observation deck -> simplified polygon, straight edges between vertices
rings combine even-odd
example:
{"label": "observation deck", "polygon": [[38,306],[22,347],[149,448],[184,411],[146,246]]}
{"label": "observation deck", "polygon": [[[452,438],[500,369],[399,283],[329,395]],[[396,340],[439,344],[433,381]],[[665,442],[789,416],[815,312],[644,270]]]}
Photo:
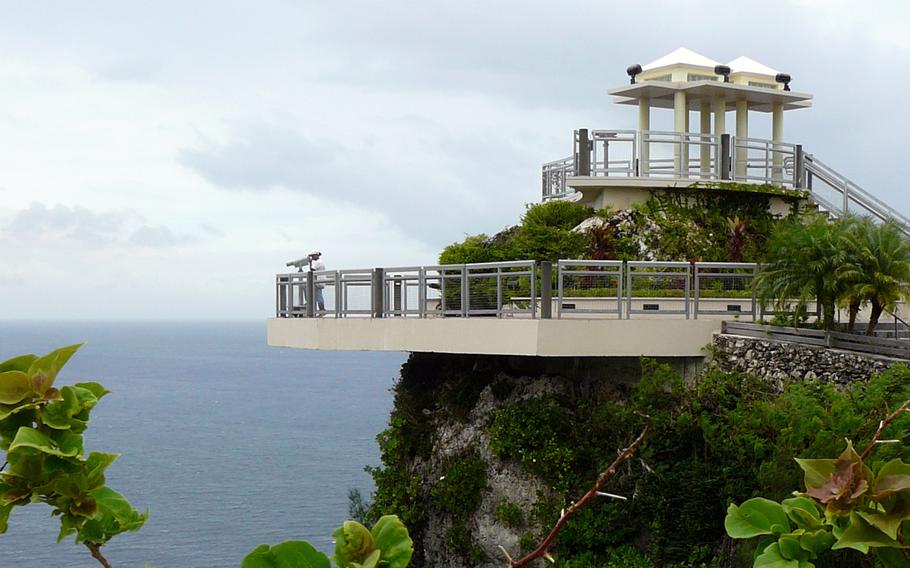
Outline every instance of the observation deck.
{"label": "observation deck", "polygon": [[[751,292],[756,265],[724,263],[645,262],[563,260],[554,265],[529,261],[498,263],[375,268],[277,274],[275,283],[276,311],[268,323],[269,345],[312,349],[399,351],[561,357],[661,357],[699,360],[725,320],[753,321],[767,314]],[[753,191],[767,193],[772,212],[785,214],[794,203],[807,200],[834,217],[856,212],[881,220],[894,220],[910,235],[910,220],[797,144],[784,140],[784,112],[810,108],[813,95],[790,91],[791,77],[743,56],[725,65],[681,48],[649,64],[628,67],[631,84],[611,90],[617,104],[638,106],[638,129],[576,129],[571,155],[542,165],[541,199],[572,199],[596,209],[611,206],[621,210],[648,199],[654,190]],[[749,132],[749,112],[771,113],[771,138],[756,137]],[[673,130],[664,131],[651,129],[651,108],[673,110]],[[328,309],[318,313],[309,301],[321,289]],[[726,113],[735,111],[735,131],[726,132]],[[698,113],[697,133],[690,129],[690,113]]]}
{"label": "observation deck", "polygon": [[[275,284],[275,317],[268,321],[268,342],[271,346],[326,350],[397,351],[559,357],[659,357],[675,359],[702,360],[706,348],[725,321],[749,323],[776,313],[766,310],[755,297],[752,285],[758,265],[742,263],[562,260],[555,264],[529,261],[320,271],[277,274]],[[318,311],[305,299],[313,297],[318,286],[322,290],[326,310]],[[805,308],[803,313],[811,318],[818,314]],[[857,321],[868,320],[868,313],[861,312]],[[892,331],[900,327],[896,315]]]}
{"label": "observation deck", "polygon": [[[529,261],[289,273],[276,275],[276,317],[268,322],[268,342],[273,346],[334,350],[371,350],[540,356],[704,357],[704,349],[725,319],[743,317],[750,322],[759,312],[750,284],[755,272],[754,264],[660,262],[583,261],[564,260],[554,265]],[[322,286],[327,309],[321,313],[305,300]]]}

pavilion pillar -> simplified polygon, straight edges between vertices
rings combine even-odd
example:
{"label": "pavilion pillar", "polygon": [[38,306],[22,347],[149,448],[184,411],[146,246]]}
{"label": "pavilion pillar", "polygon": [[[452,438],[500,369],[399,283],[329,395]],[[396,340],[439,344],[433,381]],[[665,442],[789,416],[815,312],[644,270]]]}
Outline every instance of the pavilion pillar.
{"label": "pavilion pillar", "polygon": [[728,175],[729,172],[724,173],[721,165],[728,161],[728,157],[722,156],[722,147],[721,138],[726,132],[725,117],[726,119],[726,100],[720,97],[715,97],[711,102],[713,114],[715,142],[715,158],[719,178],[723,179],[724,175]]}
{"label": "pavilion pillar", "polygon": [[711,132],[711,105],[709,100],[703,99],[700,103],[700,132],[703,136],[700,137],[700,172],[703,179],[709,177],[711,170],[711,146],[707,137]]}
{"label": "pavilion pillar", "polygon": [[748,153],[744,142],[740,142],[739,139],[748,138],[748,102],[744,100],[738,100],[736,103],[736,138],[738,139],[735,144],[735,177],[740,178],[747,176],[747,163]]}
{"label": "pavilion pillar", "polygon": [[782,147],[778,144],[783,142],[783,103],[779,102],[775,102],[772,106],[772,140],[773,144],[772,161],[772,180],[778,183],[782,183],[783,179],[783,160]]}
{"label": "pavilion pillar", "polygon": [[650,151],[650,141],[648,135],[650,128],[650,98],[644,97],[639,100],[639,135],[640,139],[639,162],[639,175],[646,178],[649,174]]}
{"label": "pavilion pillar", "polygon": [[718,137],[726,133],[725,116],[726,118],[726,101],[722,98],[718,97],[712,100],[713,113],[714,117],[714,134]]}
{"label": "pavilion pillar", "polygon": [[679,136],[680,143],[675,146],[674,153],[674,169],[678,177],[685,177],[688,170],[688,154],[687,147],[685,143],[685,137],[688,131],[688,109],[686,97],[686,93],[681,91],[674,92],[674,129]]}

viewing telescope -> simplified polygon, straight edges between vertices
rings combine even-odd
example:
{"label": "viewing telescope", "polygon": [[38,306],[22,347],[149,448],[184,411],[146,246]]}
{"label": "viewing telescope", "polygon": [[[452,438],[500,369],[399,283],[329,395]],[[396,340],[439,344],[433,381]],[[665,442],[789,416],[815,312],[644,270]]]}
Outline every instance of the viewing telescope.
{"label": "viewing telescope", "polygon": [[312,254],[305,257],[287,262],[286,265],[288,267],[297,267],[299,272],[303,272],[304,268],[309,268],[310,262],[314,259]]}

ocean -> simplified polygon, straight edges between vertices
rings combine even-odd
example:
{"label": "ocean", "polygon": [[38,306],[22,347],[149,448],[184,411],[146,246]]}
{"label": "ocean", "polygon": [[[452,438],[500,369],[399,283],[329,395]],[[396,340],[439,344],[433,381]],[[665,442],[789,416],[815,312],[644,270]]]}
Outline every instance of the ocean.
{"label": "ocean", "polygon": [[[124,494],[137,509],[150,509],[150,519],[140,531],[117,536],[102,550],[115,567],[200,568],[237,567],[244,556],[258,544],[303,538],[325,552],[331,552],[331,531],[348,517],[348,489],[357,488],[368,498],[374,487],[363,466],[379,464],[379,451],[374,437],[385,428],[392,402],[390,391],[406,353],[317,352],[267,347],[264,320],[240,322],[0,322],[0,361],[23,353],[43,353],[60,346],[87,341],[58,377],[57,386],[92,379],[112,391],[93,411],[85,442],[86,450],[121,453],[121,458],[108,469],[107,485]],[[14,509],[7,534],[0,535],[0,568],[98,568],[86,549],[71,539],[56,544],[59,522],[44,504]]]}

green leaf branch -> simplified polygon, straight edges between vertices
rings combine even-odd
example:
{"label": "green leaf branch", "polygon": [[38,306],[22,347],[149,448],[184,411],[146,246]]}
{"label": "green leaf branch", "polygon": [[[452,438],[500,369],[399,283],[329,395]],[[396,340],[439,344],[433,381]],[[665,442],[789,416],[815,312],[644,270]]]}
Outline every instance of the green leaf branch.
{"label": "green leaf branch", "polygon": [[[338,568],[406,568],[410,562],[413,552],[413,543],[405,526],[397,516],[389,515],[380,518],[371,530],[356,521],[349,520],[332,533],[336,545],[332,559]],[[330,558],[305,541],[286,541],[273,546],[262,544],[245,557],[241,564],[241,568],[330,568]]]}
{"label": "green leaf branch", "polygon": [[15,507],[42,501],[52,507],[52,515],[60,519],[58,542],[73,535],[77,544],[83,544],[103,567],[112,567],[101,551],[101,547],[117,534],[139,529],[147,520],[147,513],[140,513],[120,494],[105,485],[105,471],[119,456],[95,451],[84,456],[84,433],[88,426],[90,411],[109,392],[96,382],[86,382],[55,388],[54,383],[59,372],[81,345],[74,345],[55,350],[43,356],[25,355],[0,363],[0,447],[5,453],[5,462],[0,471],[0,533],[7,532],[9,516]]}
{"label": "green leaf branch", "polygon": [[749,499],[740,505],[730,504],[725,520],[725,528],[728,535],[736,539],[764,538],[753,566],[783,568],[814,568],[813,561],[829,550],[853,549],[863,554],[873,553],[885,568],[910,567],[910,556],[907,552],[910,524],[904,522],[910,519],[910,466],[899,459],[891,460],[874,471],[864,463],[877,445],[896,441],[882,439],[882,435],[895,419],[910,408],[909,400],[882,421],[862,455],[857,453],[848,439],[845,449],[837,459],[795,459],[803,472],[805,491],[779,503],[760,497]]}

